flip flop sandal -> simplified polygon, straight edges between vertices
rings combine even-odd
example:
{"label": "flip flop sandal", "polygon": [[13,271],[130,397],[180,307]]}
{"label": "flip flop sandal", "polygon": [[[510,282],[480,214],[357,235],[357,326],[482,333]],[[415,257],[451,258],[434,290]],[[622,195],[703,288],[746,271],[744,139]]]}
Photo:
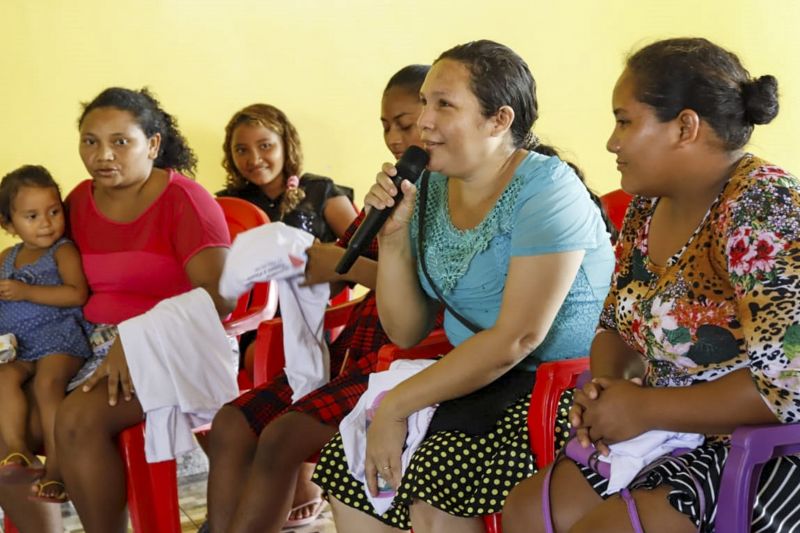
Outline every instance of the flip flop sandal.
{"label": "flip flop sandal", "polygon": [[[0,484],[29,484],[34,482],[41,478],[44,474],[44,466],[36,467],[32,466],[33,462],[26,456],[19,452],[11,452],[0,463]],[[19,458],[22,461],[14,461]]]}
{"label": "flip flop sandal", "polygon": [[[52,480],[50,481],[40,482],[38,481],[34,483],[34,487],[36,487],[36,493],[28,496],[28,500],[60,504],[67,502],[69,498],[66,492],[64,483],[56,480]],[[53,493],[50,495],[45,494],[48,487],[57,487],[58,491]]]}
{"label": "flip flop sandal", "polygon": [[314,505],[313,510],[311,515],[305,518],[297,519],[287,519],[282,529],[296,528],[308,525],[316,521],[322,512],[325,503],[322,498],[315,498],[313,499],[298,505],[292,508],[289,514],[290,517],[293,513],[302,509]]}

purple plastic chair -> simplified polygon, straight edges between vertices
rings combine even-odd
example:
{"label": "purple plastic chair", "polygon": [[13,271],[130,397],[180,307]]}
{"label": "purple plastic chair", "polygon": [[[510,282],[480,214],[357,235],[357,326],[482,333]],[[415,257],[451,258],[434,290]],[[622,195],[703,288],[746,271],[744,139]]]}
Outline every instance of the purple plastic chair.
{"label": "purple plastic chair", "polygon": [[750,533],[754,500],[762,468],[766,462],[773,458],[800,453],[800,424],[780,424],[738,427],[733,433],[731,439],[731,449],[723,471],[715,524],[716,531],[728,533]]}

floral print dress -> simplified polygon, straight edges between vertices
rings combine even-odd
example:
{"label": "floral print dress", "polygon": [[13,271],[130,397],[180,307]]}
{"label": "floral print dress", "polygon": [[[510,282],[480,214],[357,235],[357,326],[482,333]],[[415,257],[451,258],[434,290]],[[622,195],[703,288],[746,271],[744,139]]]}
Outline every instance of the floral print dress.
{"label": "floral print dress", "polygon": [[[646,367],[645,383],[649,386],[686,386],[715,379],[742,368],[748,368],[759,393],[779,421],[786,423],[800,422],[800,182],[790,174],[748,153],[742,158],[731,177],[687,243],[662,266],[651,263],[648,253],[649,223],[659,199],[636,197],[630,204],[616,248],[617,266],[600,321],[600,328],[617,331],[624,341],[642,354]],[[684,470],[668,465],[657,468],[635,486],[652,488],[665,483],[673,487],[669,497],[672,506],[689,515],[703,531],[713,531],[720,472],[728,453],[727,437],[709,436],[703,446],[681,457],[703,486],[706,508],[701,512],[697,496],[698,488]],[[800,457],[775,460],[764,469],[756,508],[763,512],[754,513],[754,526],[762,527],[772,518],[776,524],[800,523]],[[602,478],[583,472],[600,494],[605,488]],[[789,499],[796,500],[796,505],[777,507]],[[795,481],[784,484],[788,476]]]}

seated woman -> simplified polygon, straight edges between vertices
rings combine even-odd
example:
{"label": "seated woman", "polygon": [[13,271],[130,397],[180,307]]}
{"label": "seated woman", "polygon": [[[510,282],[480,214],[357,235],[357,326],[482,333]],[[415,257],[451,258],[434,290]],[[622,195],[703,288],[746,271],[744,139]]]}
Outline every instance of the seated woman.
{"label": "seated woman", "polygon": [[[357,215],[352,203],[352,191],[338,186],[329,178],[308,173],[301,174],[303,159],[301,143],[297,130],[282,111],[273,106],[265,104],[252,104],[234,114],[226,126],[223,147],[224,156],[222,164],[227,174],[225,190],[218,191],[217,196],[241,198],[261,208],[272,222],[279,221],[310,233],[322,242],[332,242],[341,236]],[[242,335],[239,342],[242,365],[252,376],[255,330]]]}
{"label": "seated woman", "polygon": [[[430,153],[429,174],[417,188],[405,179],[400,187],[405,195],[379,234],[380,251],[377,286],[379,317],[391,339],[401,346],[413,346],[430,332],[438,308],[446,304],[445,330],[455,349],[384,395],[367,431],[365,477],[371,496],[376,496],[379,477],[396,492],[390,510],[378,515],[359,480],[349,474],[340,434],[323,449],[314,478],[330,496],[338,531],[414,530],[418,532],[484,531],[479,516],[500,511],[509,489],[535,471],[525,423],[537,363],[586,355],[614,264],[610,242],[599,209],[574,171],[557,157],[536,153],[552,150],[538,144],[530,130],[538,116],[535,82],[525,62],[508,47],[489,41],[477,41],[451,48],[436,60],[421,89],[423,109],[418,121],[424,148]],[[439,403],[424,439],[404,469],[400,466],[409,415]],[[375,209],[393,206],[397,190],[390,179],[397,171],[387,163],[366,200]]]}
{"label": "seated woman", "polygon": [[77,185],[67,199],[71,235],[79,249],[91,292],[84,310],[86,319],[96,324],[90,339],[96,354],[106,356],[86,385],[68,395],[56,415],[56,442],[66,486],[86,533],[114,533],[127,531],[125,472],[115,441],[118,432],[143,420],[144,415],[139,397],[132,389],[128,365],[138,353],[124,353],[115,325],[146,312],[163,300],[202,287],[211,297],[220,316],[230,313],[234,303],[220,298],[217,288],[230,239],[221,208],[203,187],[181,173],[193,173],[196,159],[177,128],[175,119],[163,110],[151,92],[110,87],[85,106],[79,120],[80,138],[79,154],[91,178]]}
{"label": "seated woman", "polygon": [[[783,170],[743,150],[756,124],[768,124],[778,112],[777,83],[772,75],[752,79],[735,55],[704,39],[671,39],[648,45],[631,56],[614,89],[612,102],[616,125],[606,148],[616,156],[624,190],[636,195],[628,211],[617,249],[618,264],[591,351],[592,381],[577,393],[570,417],[583,448],[593,443],[605,455],[611,446],[652,430],[697,433],[702,445],[667,462],[641,471],[627,487],[638,509],[640,523],[647,532],[713,531],[721,472],[729,452],[728,435],[739,425],[798,422],[800,398],[793,340],[800,328],[799,252],[800,182]],[[554,466],[550,492],[556,532],[629,532],[631,521],[624,496],[607,494],[608,480],[572,460],[562,460]],[[763,470],[755,506],[754,531],[788,531],[782,526],[798,523],[800,457],[771,460]],[[503,510],[503,528],[506,533],[547,531],[541,512],[543,473],[516,487]]]}
{"label": "seated woman", "polygon": [[[278,531],[285,525],[293,526],[312,521],[318,514],[323,504],[318,487],[310,482],[311,471],[302,462],[317,451],[331,438],[343,417],[351,410],[366,387],[369,374],[375,369],[378,348],[389,342],[378,320],[374,292],[370,292],[353,311],[349,323],[330,348],[331,368],[339,372],[329,384],[291,404],[292,392],[283,373],[267,383],[246,393],[220,410],[212,426],[209,451],[210,467],[208,490],[209,528],[212,532],[249,531]],[[420,112],[419,91],[429,66],[412,65],[402,69],[391,78],[383,93],[381,117],[386,145],[397,158],[412,144],[420,143],[415,121]],[[355,282],[374,289],[377,266],[377,244],[373,244],[368,254],[359,258],[351,270],[343,276],[337,275],[334,269],[355,229],[363,218],[363,214],[355,221],[336,245],[319,243],[310,248],[306,277],[308,283]]]}

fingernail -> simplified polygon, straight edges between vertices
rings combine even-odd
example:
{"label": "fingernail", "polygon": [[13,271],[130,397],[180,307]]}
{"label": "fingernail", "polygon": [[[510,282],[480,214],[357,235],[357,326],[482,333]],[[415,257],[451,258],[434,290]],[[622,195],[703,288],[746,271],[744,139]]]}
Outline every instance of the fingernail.
{"label": "fingernail", "polygon": [[89,391],[89,387],[88,386],[84,386],[83,388],[82,386],[82,390],[83,392],[87,392]]}

